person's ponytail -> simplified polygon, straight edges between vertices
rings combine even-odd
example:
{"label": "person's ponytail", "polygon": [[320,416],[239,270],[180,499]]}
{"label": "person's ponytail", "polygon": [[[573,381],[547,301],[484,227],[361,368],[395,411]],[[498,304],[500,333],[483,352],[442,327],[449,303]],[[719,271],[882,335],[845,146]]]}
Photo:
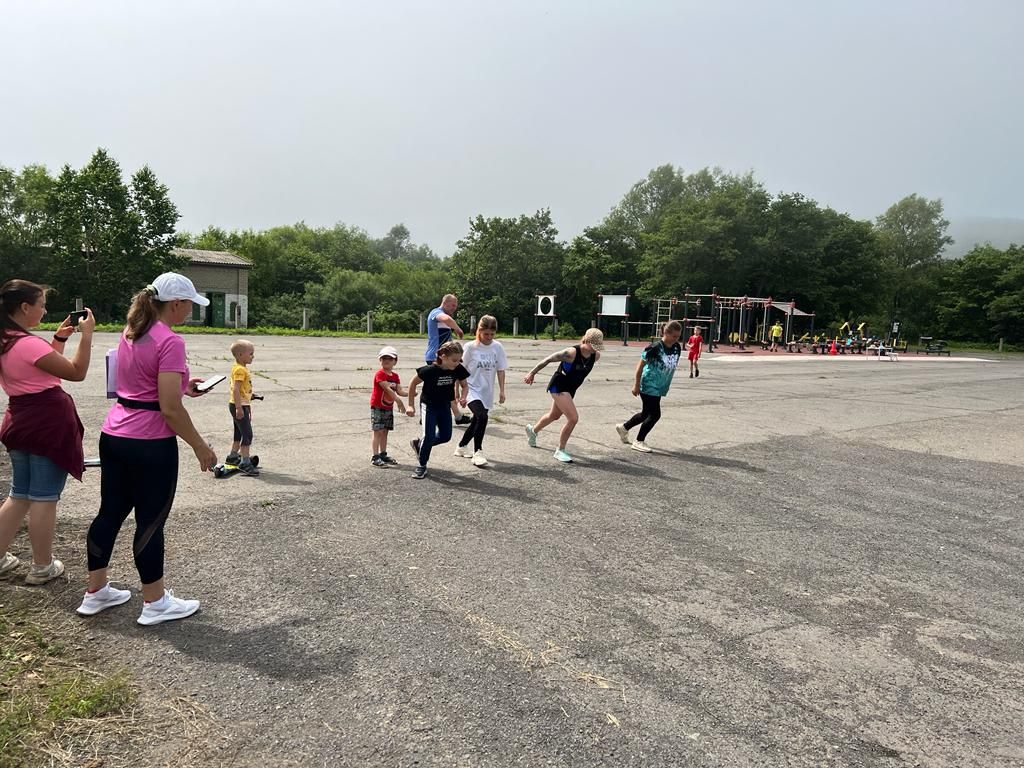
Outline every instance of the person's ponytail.
{"label": "person's ponytail", "polygon": [[148,285],[133,297],[132,303],[128,311],[125,332],[125,337],[130,340],[138,339],[145,335],[159,317],[160,308],[165,303],[156,299],[157,291],[153,285]]}

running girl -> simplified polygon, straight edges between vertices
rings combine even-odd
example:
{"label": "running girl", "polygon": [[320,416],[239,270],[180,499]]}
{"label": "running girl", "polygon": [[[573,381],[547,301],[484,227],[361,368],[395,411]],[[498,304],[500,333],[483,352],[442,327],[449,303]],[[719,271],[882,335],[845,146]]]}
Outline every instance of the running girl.
{"label": "running girl", "polygon": [[418,384],[424,384],[421,400],[423,434],[412,440],[411,445],[418,457],[419,463],[412,476],[415,480],[427,477],[427,465],[433,446],[449,442],[452,434],[452,423],[451,402],[456,399],[456,384],[460,390],[460,401],[466,398],[466,380],[470,373],[461,365],[463,350],[460,342],[448,341],[438,348],[436,364],[428,364],[418,369],[409,386],[407,416],[415,416],[415,401]]}
{"label": "running girl", "polygon": [[[468,342],[465,347],[462,365],[469,371],[468,396],[461,404],[470,408],[472,419],[453,454],[465,458],[472,457],[472,463],[478,467],[487,466],[488,461],[482,450],[482,444],[488,421],[488,412],[493,406],[495,377],[499,386],[498,403],[504,403],[506,398],[505,382],[508,365],[505,352],[500,342],[494,340],[497,329],[497,319],[490,315],[483,315],[478,324],[475,341]],[[475,449],[470,453],[468,446],[472,439]]]}
{"label": "running girl", "polygon": [[579,419],[573,397],[599,359],[604,346],[603,334],[599,329],[591,328],[583,336],[580,343],[555,353],[540,361],[524,378],[525,384],[532,385],[535,375],[551,362],[558,362],[559,366],[550,381],[547,389],[553,400],[550,411],[532,426],[525,426],[530,447],[536,447],[537,432],[565,415],[566,421],[560,432],[558,449],[553,454],[558,461],[571,462],[572,458],[566,450],[567,443]]}

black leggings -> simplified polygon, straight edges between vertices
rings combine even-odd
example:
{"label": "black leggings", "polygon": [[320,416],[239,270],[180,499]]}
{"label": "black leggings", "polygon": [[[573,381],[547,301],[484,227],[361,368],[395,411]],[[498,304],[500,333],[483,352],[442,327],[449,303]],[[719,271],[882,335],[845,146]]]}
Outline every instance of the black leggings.
{"label": "black leggings", "polygon": [[459,443],[460,447],[468,445],[471,439],[474,441],[474,449],[479,452],[482,448],[482,442],[488,423],[488,409],[484,407],[483,403],[477,399],[468,403],[468,407],[471,411],[473,415],[471,421]]}
{"label": "black leggings", "polygon": [[627,430],[639,424],[641,426],[636,439],[642,443],[661,417],[660,397],[641,393],[642,411],[631,417],[624,425]]}
{"label": "black leggings", "polygon": [[229,410],[232,416],[233,422],[233,441],[245,446],[251,445],[253,441],[253,434],[251,422],[251,406],[243,406],[243,417],[240,419],[235,416],[235,406],[229,403]]}
{"label": "black leggings", "polygon": [[159,581],[163,577],[164,555],[164,526],[175,496],[178,473],[178,445],[175,437],[148,440],[117,437],[101,433],[99,444],[101,464],[101,500],[99,512],[89,528],[87,543],[88,570],[92,571],[108,567],[116,538],[123,524],[134,507],[136,523],[133,549],[135,564],[144,585]]}

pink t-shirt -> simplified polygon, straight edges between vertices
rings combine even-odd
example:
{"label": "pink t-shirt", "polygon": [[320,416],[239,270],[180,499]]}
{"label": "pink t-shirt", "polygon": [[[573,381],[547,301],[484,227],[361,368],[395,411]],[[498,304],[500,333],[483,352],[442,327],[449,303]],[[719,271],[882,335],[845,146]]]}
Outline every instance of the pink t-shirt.
{"label": "pink t-shirt", "polygon": [[[117,395],[126,399],[155,402],[159,400],[158,377],[159,373],[172,372],[182,374],[182,393],[186,392],[190,376],[186,358],[184,340],[163,323],[158,320],[143,337],[129,341],[122,333],[117,356]],[[128,408],[115,401],[102,427],[103,432],[114,436],[138,439],[157,439],[175,436],[160,411]]]}
{"label": "pink t-shirt", "polygon": [[39,392],[60,385],[60,379],[36,367],[35,363],[41,358],[54,351],[51,345],[39,337],[29,334],[15,342],[6,353],[0,356],[0,385],[8,397]]}

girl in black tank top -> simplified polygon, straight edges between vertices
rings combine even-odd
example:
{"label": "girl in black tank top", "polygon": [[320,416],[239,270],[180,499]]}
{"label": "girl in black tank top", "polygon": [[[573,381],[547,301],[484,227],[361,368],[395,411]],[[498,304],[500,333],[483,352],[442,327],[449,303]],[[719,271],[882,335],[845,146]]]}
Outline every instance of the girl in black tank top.
{"label": "girl in black tank top", "polygon": [[593,368],[597,355],[592,353],[588,358],[581,352],[581,345],[576,345],[572,348],[577,352],[572,362],[563,361],[553,375],[546,390],[551,393],[566,392],[573,397]]}
{"label": "girl in black tank top", "polygon": [[543,428],[565,416],[565,422],[560,432],[558,449],[554,453],[554,457],[561,462],[571,462],[572,458],[566,450],[567,442],[573,431],[579,418],[573,398],[576,392],[593,369],[603,348],[603,334],[599,329],[593,328],[585,333],[579,344],[556,352],[538,363],[523,379],[526,384],[532,384],[537,373],[551,362],[557,362],[559,367],[551,378],[547,390],[552,398],[551,410],[534,424],[525,427],[530,447],[537,447],[537,435]]}

